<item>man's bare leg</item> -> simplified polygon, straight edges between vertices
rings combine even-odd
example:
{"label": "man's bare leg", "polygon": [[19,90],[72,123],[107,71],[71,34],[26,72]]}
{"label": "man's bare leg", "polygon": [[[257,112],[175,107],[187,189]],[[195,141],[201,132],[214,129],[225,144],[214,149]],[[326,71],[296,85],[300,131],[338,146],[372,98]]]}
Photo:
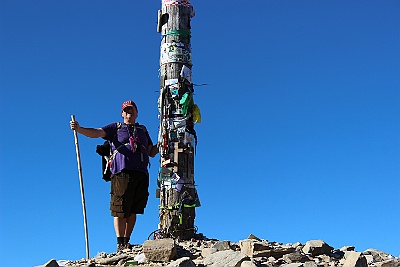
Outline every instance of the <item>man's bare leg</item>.
{"label": "man's bare leg", "polygon": [[127,218],[119,217],[114,217],[114,227],[116,234],[117,238],[124,237],[125,241],[125,243],[128,243],[136,222],[136,214],[131,214],[131,216]]}

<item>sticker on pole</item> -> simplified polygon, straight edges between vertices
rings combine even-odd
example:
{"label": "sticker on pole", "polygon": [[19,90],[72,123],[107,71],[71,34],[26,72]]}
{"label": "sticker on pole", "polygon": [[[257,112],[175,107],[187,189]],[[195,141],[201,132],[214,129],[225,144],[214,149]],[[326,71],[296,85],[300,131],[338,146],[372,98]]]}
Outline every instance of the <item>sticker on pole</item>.
{"label": "sticker on pole", "polygon": [[173,42],[171,43],[164,43],[161,47],[160,64],[171,63],[181,63],[192,64],[191,48],[189,44],[186,44],[178,42]]}

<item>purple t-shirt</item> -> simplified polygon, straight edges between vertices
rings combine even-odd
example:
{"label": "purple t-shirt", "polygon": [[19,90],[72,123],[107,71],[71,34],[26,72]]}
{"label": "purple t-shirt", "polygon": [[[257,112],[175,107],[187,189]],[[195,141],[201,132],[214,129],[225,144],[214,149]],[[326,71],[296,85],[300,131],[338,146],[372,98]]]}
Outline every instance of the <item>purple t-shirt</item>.
{"label": "purple t-shirt", "polygon": [[[112,123],[102,128],[106,133],[106,137],[103,139],[110,141],[113,153],[117,148],[117,152],[114,155],[110,169],[112,174],[116,174],[120,172],[124,169],[141,171],[145,173],[148,173],[149,158],[147,150],[148,146],[153,144],[151,139],[145,127],[138,124],[130,125],[121,122],[121,126],[117,131],[117,123]],[[132,143],[135,148],[135,153],[132,149]]]}

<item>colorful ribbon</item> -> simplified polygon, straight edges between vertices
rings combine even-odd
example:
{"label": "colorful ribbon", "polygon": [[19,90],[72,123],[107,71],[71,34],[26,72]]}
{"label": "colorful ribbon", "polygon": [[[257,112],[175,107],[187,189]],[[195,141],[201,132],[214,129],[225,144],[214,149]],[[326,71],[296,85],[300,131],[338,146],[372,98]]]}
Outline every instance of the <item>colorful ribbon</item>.
{"label": "colorful ribbon", "polygon": [[180,29],[178,30],[171,30],[164,35],[169,36],[183,36],[181,37],[191,38],[191,31],[189,30]]}
{"label": "colorful ribbon", "polygon": [[162,5],[165,6],[177,6],[181,5],[182,6],[191,7],[190,0],[162,0]]}

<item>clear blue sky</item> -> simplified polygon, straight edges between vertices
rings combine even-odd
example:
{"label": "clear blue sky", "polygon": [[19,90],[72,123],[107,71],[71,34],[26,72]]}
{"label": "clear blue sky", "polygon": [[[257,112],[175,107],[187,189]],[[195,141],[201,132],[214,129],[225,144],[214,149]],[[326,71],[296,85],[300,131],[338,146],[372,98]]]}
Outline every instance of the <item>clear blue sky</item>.
{"label": "clear blue sky", "polygon": [[[208,85],[195,88],[195,101],[201,109],[202,122],[195,127],[199,138],[195,163],[195,176],[202,205],[197,211],[196,225],[207,237],[238,242],[252,233],[263,239],[285,243],[304,242],[313,239],[322,239],[335,248],[353,244],[358,252],[372,247],[399,256],[400,252],[400,23],[400,1],[345,0],[303,1],[296,0],[214,1],[191,0],[197,15],[192,20],[193,82]],[[124,100],[133,99],[139,106],[139,122],[146,125],[152,137],[156,141],[158,131],[157,102],[160,35],[157,31],[157,10],[161,8],[161,1],[108,1],[0,0],[0,91],[1,145],[0,258],[5,267],[41,265],[52,258],[76,260],[85,257],[85,246],[81,200],[73,134],[69,127],[70,114],[74,114],[82,126],[98,127],[121,120],[120,107]],[[101,161],[94,148],[103,141],[79,136],[87,209],[91,257],[102,251],[109,253],[116,251],[115,236],[109,211],[109,184],[101,180]],[[158,156],[152,160],[150,198],[145,214],[139,217],[132,239],[132,243],[143,243],[158,224],[158,200],[155,196]]]}

